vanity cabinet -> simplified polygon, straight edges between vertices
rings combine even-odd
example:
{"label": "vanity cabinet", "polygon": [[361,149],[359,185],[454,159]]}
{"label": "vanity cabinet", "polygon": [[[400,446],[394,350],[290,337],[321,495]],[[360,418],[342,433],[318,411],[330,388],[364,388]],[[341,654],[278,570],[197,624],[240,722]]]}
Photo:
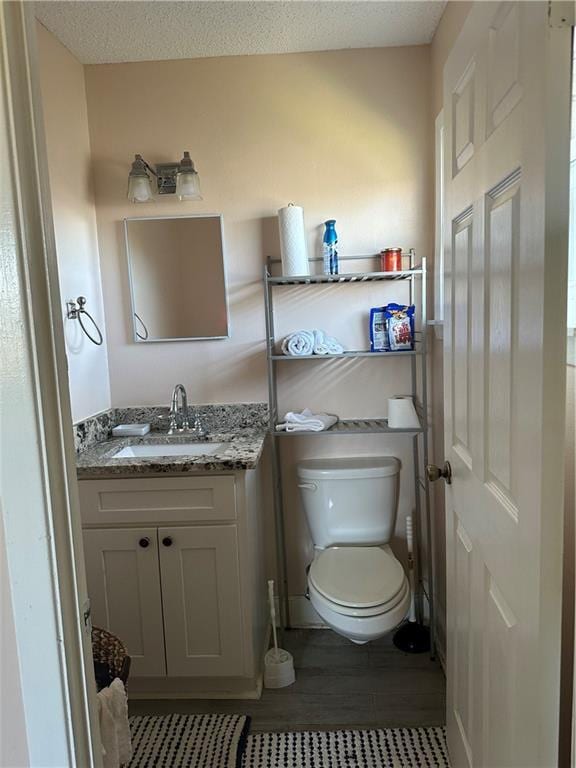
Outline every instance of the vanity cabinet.
{"label": "vanity cabinet", "polygon": [[88,587],[94,624],[108,629],[123,640],[132,659],[130,695],[171,696],[257,695],[267,632],[266,609],[266,586],[262,540],[262,484],[258,469],[227,474],[190,475],[186,477],[150,477],[86,480],[79,481]]}

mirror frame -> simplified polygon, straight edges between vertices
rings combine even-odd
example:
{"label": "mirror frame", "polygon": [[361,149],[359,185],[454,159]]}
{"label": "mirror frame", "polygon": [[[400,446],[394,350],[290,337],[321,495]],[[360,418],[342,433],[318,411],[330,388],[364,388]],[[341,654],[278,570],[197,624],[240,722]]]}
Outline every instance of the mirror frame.
{"label": "mirror frame", "polygon": [[[154,216],[127,217],[123,219],[126,256],[130,297],[131,315],[131,322],[134,342],[138,344],[195,341],[209,341],[230,339],[231,335],[228,286],[226,268],[224,229],[222,214],[200,213],[201,214]],[[136,310],[134,297],[133,282],[134,277],[129,242],[128,223],[134,221],[143,221],[181,219],[193,219],[195,218],[217,218],[220,222],[220,230],[222,249],[222,260],[227,334],[216,336],[185,337],[144,339],[139,338],[137,332]]]}

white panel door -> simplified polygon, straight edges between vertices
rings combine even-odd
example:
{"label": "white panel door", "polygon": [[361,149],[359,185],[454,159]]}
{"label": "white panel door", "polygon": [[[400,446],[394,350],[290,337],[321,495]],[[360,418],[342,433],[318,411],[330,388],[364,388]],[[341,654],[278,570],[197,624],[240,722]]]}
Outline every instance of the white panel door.
{"label": "white panel door", "polygon": [[236,525],[159,528],[159,538],[168,676],[239,676],[243,674],[243,640],[237,534]]}
{"label": "white panel door", "polygon": [[84,531],[84,541],[88,591],[91,602],[93,624],[106,629],[118,636],[126,646],[131,659],[130,676],[161,676],[166,674],[158,552],[157,529],[92,529]]}
{"label": "white panel door", "polygon": [[445,444],[453,475],[446,498],[447,532],[448,687],[447,724],[452,765],[488,768],[551,766],[556,765],[558,727],[562,521],[562,454],[565,392],[564,346],[566,293],[570,75],[570,29],[550,29],[547,3],[478,3],[474,4],[444,72],[445,158]]}

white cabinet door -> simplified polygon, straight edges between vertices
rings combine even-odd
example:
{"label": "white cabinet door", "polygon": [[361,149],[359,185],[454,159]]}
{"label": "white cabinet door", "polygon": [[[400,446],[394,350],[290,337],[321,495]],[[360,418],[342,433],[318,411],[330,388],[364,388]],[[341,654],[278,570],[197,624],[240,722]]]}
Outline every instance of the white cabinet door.
{"label": "white cabinet door", "polygon": [[243,674],[243,638],[240,593],[237,532],[236,525],[205,526],[162,528],[158,530],[164,614],[167,667],[169,676],[237,676]]}
{"label": "white cabinet door", "polygon": [[166,672],[159,571],[157,530],[153,528],[135,529],[93,529],[84,531],[85,554],[88,588],[92,609],[92,619],[95,626],[103,627],[118,636],[126,646],[132,660],[131,676],[164,676]]}

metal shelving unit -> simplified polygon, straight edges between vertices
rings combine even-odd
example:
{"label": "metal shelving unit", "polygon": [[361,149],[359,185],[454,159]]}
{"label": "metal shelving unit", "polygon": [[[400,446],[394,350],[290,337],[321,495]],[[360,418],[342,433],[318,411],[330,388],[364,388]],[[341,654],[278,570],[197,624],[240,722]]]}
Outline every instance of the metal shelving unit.
{"label": "metal shelving unit", "polygon": [[[426,296],[426,259],[417,266],[414,262],[414,252],[410,251],[410,269],[397,272],[353,272],[336,275],[272,276],[272,267],[279,260],[270,260],[264,269],[267,359],[270,421],[269,427],[272,438],[272,450],[274,481],[274,498],[276,521],[276,540],[279,574],[279,591],[282,623],[285,628],[290,628],[290,615],[288,598],[282,481],[279,441],[286,438],[321,437],[332,435],[386,434],[412,437],[413,451],[415,502],[414,527],[416,543],[415,572],[417,617],[420,622],[424,617],[424,596],[427,600],[432,650],[434,654],[434,540],[430,509],[430,491],[425,469],[428,462],[428,402],[427,379]],[[349,351],[334,355],[287,356],[278,352],[275,334],[274,292],[288,286],[306,286],[355,283],[370,283],[396,281],[407,281],[409,290],[409,304],[415,303],[415,280],[421,280],[420,301],[414,350],[393,352]],[[327,361],[335,362],[359,358],[390,359],[390,363],[403,356],[410,360],[410,375],[411,391],[420,422],[420,429],[394,429],[389,427],[386,419],[343,419],[327,431],[291,433],[276,430],[280,417],[278,409],[277,365],[306,361],[320,362]],[[427,549],[427,585],[423,581],[422,564],[423,522],[425,526]],[[339,259],[343,262],[374,259],[374,256],[359,256]]]}

